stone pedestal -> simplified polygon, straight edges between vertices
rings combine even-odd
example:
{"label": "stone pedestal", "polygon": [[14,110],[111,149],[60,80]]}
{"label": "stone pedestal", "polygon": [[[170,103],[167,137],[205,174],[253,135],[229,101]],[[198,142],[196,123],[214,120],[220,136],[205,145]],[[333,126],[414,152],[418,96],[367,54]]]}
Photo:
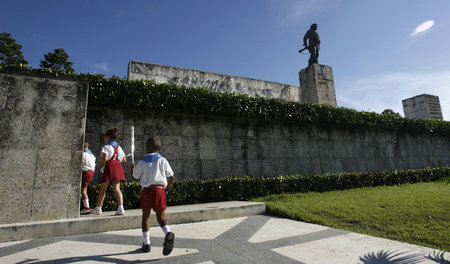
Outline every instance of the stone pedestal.
{"label": "stone pedestal", "polygon": [[332,69],[330,66],[318,64],[313,64],[308,67],[304,69],[299,72],[300,86],[300,101],[303,103],[310,103],[325,104],[333,106],[337,106],[336,100],[336,96],[332,71]]}

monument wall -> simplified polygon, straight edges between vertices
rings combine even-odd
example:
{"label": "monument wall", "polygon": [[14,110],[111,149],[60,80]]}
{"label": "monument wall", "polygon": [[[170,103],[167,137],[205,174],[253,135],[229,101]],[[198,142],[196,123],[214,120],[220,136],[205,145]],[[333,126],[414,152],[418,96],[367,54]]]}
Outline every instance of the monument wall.
{"label": "monument wall", "polygon": [[442,112],[438,96],[431,95],[427,94],[423,94],[414,97],[402,100],[402,103],[405,117],[412,118],[421,118],[430,119],[443,120]]}
{"label": "monument wall", "polygon": [[58,78],[35,77],[15,74],[6,74],[0,73],[0,201],[1,207],[0,224],[69,218],[78,217],[79,211],[81,176],[81,165],[87,104],[88,83]]}
{"label": "monument wall", "polygon": [[[376,171],[412,169],[431,167],[450,166],[450,141],[448,137],[408,134],[385,131],[364,130],[358,131],[337,128],[329,129],[278,122],[267,122],[252,120],[167,114],[89,107],[87,117],[86,136],[95,155],[99,157],[103,141],[101,134],[113,127],[120,129],[119,142],[127,154],[130,152],[130,126],[135,125],[136,149],[135,153],[137,160],[143,156],[145,139],[153,135],[162,137],[162,155],[168,159],[178,179],[190,179],[246,175],[267,176],[364,171]],[[124,166],[127,179],[131,180],[130,176],[129,161]],[[98,181],[100,176],[97,171],[94,182]]]}
{"label": "monument wall", "polygon": [[128,80],[152,80],[161,83],[177,84],[189,87],[202,88],[217,92],[226,92],[231,93],[246,94],[253,97],[262,97],[283,99],[298,102],[300,101],[300,87],[298,86],[249,78],[202,71],[191,69],[141,62],[130,60],[128,70]]}

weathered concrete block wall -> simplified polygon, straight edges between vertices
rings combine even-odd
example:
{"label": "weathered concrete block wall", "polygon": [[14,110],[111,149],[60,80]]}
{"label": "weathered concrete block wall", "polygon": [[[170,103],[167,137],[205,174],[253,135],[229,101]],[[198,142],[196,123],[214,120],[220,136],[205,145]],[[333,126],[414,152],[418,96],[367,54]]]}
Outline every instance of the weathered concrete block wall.
{"label": "weathered concrete block wall", "polygon": [[81,173],[81,162],[87,101],[87,92],[88,84],[70,80],[64,80],[53,78],[33,77],[14,74],[0,74],[0,201],[1,207],[0,224],[44,220],[59,219],[77,217],[79,212]]}
{"label": "weathered concrete block wall", "polygon": [[[162,153],[170,162],[178,179],[188,179],[247,175],[264,176],[289,175],[298,173],[307,174],[338,172],[398,170],[441,166],[450,166],[450,139],[442,137],[420,136],[390,132],[362,131],[353,131],[345,129],[324,129],[313,127],[303,127],[293,124],[222,118],[200,117],[115,110],[89,107],[86,137],[91,143],[93,152],[98,158],[103,141],[101,133],[112,127],[120,128],[119,141],[126,153],[130,153],[130,126],[135,125],[136,150],[135,155],[138,160],[144,155],[144,140],[152,135],[161,136],[163,145]],[[126,176],[130,179],[130,162],[124,165]],[[97,172],[96,181],[101,176]]]}
{"label": "weathered concrete block wall", "polygon": [[326,65],[317,64],[313,64],[299,72],[299,75],[301,90],[300,98],[302,103],[312,103],[325,104],[333,106],[337,106],[336,95],[333,76],[331,67]]}
{"label": "weathered concrete block wall", "polygon": [[130,60],[128,70],[128,80],[152,80],[161,83],[177,84],[191,87],[202,88],[217,92],[225,92],[242,94],[246,94],[250,96],[257,97],[278,98],[297,102],[301,99],[299,97],[300,90],[299,86],[266,81],[255,79],[228,75],[183,68],[161,65]]}
{"label": "weathered concrete block wall", "polygon": [[423,94],[414,97],[402,100],[402,103],[405,117],[414,118],[421,118],[430,119],[443,120],[443,117],[439,100],[439,97],[437,96],[427,94]]}

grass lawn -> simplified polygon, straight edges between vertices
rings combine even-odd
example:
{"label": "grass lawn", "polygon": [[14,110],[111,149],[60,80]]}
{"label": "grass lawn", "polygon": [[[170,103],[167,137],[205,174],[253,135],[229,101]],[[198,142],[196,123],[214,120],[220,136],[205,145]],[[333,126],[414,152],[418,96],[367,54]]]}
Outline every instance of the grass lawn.
{"label": "grass lawn", "polygon": [[351,231],[410,243],[443,250],[450,251],[450,186],[442,183],[418,183],[398,186],[367,188],[355,189],[322,193],[305,193],[274,195],[255,199],[255,201],[265,202],[268,213],[274,215]]}

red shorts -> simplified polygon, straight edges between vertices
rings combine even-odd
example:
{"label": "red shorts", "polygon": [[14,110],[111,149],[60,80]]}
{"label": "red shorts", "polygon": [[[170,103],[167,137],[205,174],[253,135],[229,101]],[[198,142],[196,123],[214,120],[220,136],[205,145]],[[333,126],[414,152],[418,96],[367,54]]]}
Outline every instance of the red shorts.
{"label": "red shorts", "polygon": [[82,176],[82,187],[88,187],[89,182],[93,179],[94,173],[94,171],[83,171]]}
{"label": "red shorts", "polygon": [[123,168],[121,162],[117,160],[111,160],[106,163],[104,171],[100,180],[101,183],[106,182],[117,182],[115,181],[125,182],[125,178]]}
{"label": "red shorts", "polygon": [[156,188],[147,187],[143,189],[143,193],[140,201],[140,205],[141,209],[145,211],[149,211],[152,209],[156,212],[161,212],[165,210],[166,210],[166,197],[165,190]]}

